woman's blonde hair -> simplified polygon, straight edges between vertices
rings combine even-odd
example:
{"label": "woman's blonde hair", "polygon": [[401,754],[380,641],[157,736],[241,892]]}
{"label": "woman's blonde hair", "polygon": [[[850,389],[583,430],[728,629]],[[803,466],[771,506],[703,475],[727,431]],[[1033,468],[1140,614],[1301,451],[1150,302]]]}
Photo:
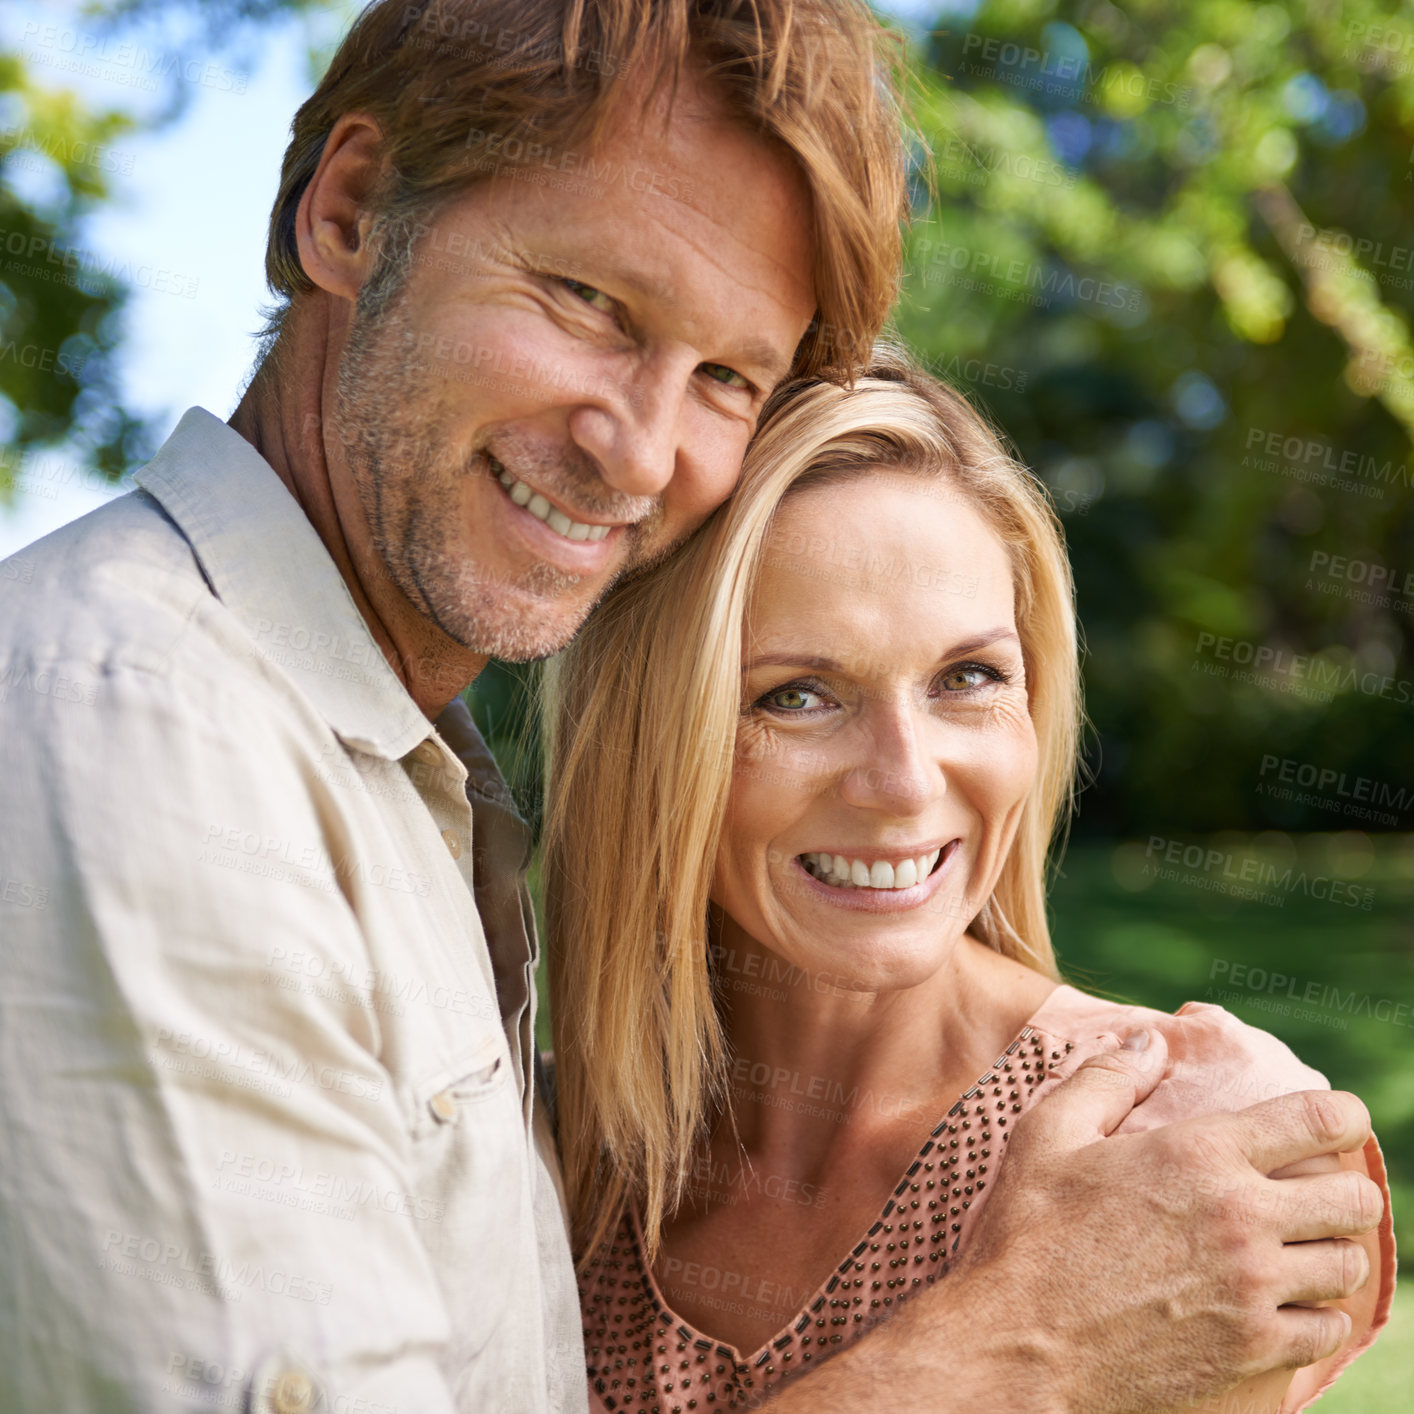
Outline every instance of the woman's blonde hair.
{"label": "woman's blonde hair", "polygon": [[753,584],[774,516],[785,498],[810,486],[887,470],[938,478],[973,505],[1008,547],[1013,568],[1015,609],[1038,748],[1037,777],[994,891],[969,931],[1000,952],[1055,976],[1045,905],[1046,859],[1071,804],[1082,716],[1072,582],[1060,526],[1042,483],[1007,454],[994,433],[965,399],[886,347],[850,389],[808,379],[786,385],[772,397],[732,498],[672,558],[613,589],[548,676],[546,718],[551,744],[544,866],[560,1139],[577,1245],[586,1259],[613,1229],[626,1197],[638,1201],[650,1249],[682,1194],[694,1151],[724,1102],[725,1044],[716,1006],[708,933],[708,896],[730,784],[740,701],[743,634]]}

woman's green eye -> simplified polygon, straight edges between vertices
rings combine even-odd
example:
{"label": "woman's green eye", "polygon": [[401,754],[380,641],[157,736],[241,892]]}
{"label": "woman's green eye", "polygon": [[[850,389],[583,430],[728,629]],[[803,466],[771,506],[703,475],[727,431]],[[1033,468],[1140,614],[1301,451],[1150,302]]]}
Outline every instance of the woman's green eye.
{"label": "woman's green eye", "polygon": [[743,376],[726,366],[718,364],[704,364],[703,367],[709,377],[725,386],[736,388],[746,389],[751,386]]}
{"label": "woman's green eye", "polygon": [[582,282],[567,277],[564,282],[568,289],[593,307],[605,313],[612,312],[613,304],[612,298],[600,291]]}
{"label": "woman's green eye", "polygon": [[945,691],[953,692],[964,691],[980,686],[991,679],[981,668],[968,667],[955,670],[942,678],[942,684]]}
{"label": "woman's green eye", "polygon": [[780,710],[792,712],[804,710],[808,710],[820,702],[820,694],[804,688],[791,686],[779,689],[767,694],[763,700],[767,704]]}

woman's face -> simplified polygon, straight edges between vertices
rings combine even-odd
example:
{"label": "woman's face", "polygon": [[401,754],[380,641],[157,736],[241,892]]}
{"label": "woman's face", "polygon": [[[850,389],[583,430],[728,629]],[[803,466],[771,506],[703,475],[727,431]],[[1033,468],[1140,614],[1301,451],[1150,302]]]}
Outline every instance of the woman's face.
{"label": "woman's face", "polygon": [[799,493],[784,502],[773,527],[748,619],[743,652],[743,703],[727,818],[711,895],[732,922],[763,947],[822,982],[854,992],[915,986],[936,972],[995,885],[1036,772],[1037,751],[1015,621],[1011,569],[1005,545],[948,482],[878,470],[860,478]]}

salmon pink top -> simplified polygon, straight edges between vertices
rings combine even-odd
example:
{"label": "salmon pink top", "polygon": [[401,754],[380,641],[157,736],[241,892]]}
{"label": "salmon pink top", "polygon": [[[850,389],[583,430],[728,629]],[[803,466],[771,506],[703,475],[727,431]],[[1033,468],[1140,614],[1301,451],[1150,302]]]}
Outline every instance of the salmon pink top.
{"label": "salmon pink top", "polygon": [[[1331,1088],[1324,1076],[1302,1064],[1282,1042],[1216,1006],[1190,1001],[1173,1015],[1110,1002],[1061,984],[1049,995],[1004,1053],[920,1140],[920,1148],[870,1228],[837,1254],[822,1282],[781,1329],[755,1351],[742,1352],[687,1323],[670,1308],[645,1261],[638,1212],[630,1207],[610,1244],[598,1254],[580,1281],[591,1410],[644,1414],[684,1414],[740,1407],[853,1340],[910,1295],[944,1277],[966,1245],[1004,1156],[1008,1135],[1018,1116],[1104,1047],[1141,1024],[1162,1031],[1171,1059],[1163,1082],[1119,1125],[1118,1133],[1140,1132],[1181,1119],[1236,1110],[1291,1091]],[[1385,1210],[1378,1232],[1379,1256],[1366,1287],[1340,1305],[1352,1315],[1352,1335],[1335,1355],[1296,1372],[1280,1411],[1286,1414],[1305,1408],[1369,1345],[1388,1318],[1395,1280],[1395,1254],[1386,1174],[1379,1146],[1372,1138],[1363,1151],[1367,1172],[1385,1193]]]}

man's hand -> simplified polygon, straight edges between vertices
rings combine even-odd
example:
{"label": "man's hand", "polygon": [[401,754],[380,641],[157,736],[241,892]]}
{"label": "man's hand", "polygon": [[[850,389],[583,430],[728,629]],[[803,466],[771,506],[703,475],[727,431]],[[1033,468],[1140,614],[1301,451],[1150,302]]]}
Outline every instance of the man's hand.
{"label": "man's hand", "polygon": [[1268,1100],[1236,1114],[1207,1116],[1132,1135],[1112,1133],[1162,1076],[1168,1053],[1162,1034],[1150,1029],[1146,1049],[1118,1049],[1093,1057],[1018,1120],[993,1192],[958,1263],[943,1281],[913,1297],[893,1319],[804,1380],[787,1385],[771,1408],[822,1414],[853,1410],[991,1414],[1023,1408],[1031,1414],[1165,1414],[1194,1406],[1265,1371],[1300,1368],[1336,1351],[1351,1331],[1345,1312],[1299,1305],[1350,1296],[1368,1280],[1366,1251],[1351,1238],[1376,1228],[1384,1207],[1379,1188],[1361,1173],[1307,1163],[1290,1178],[1269,1175],[1322,1154],[1358,1150],[1370,1136],[1368,1116],[1358,1098],[1333,1091],[1302,1092]]}
{"label": "man's hand", "polygon": [[[1366,1108],[1350,1094],[1315,1090],[1272,1099],[1235,1114],[1200,1117],[1144,1133],[1107,1138],[1162,1075],[1167,1054],[1162,1034],[1150,1030],[1147,1049],[1110,1051],[1094,1057],[1017,1123],[995,1190],[950,1281],[977,1289],[992,1320],[1029,1323],[1031,1330],[1007,1333],[1045,1408],[1100,1414],[1144,1414],[1188,1407],[1266,1370],[1299,1368],[1335,1352],[1350,1331],[1345,1312],[1299,1305],[1350,1296],[1369,1279],[1369,1258],[1353,1237],[1377,1226],[1384,1207],[1379,1188],[1360,1173],[1308,1162],[1316,1156],[1359,1149],[1371,1135]],[[1301,1164],[1301,1176],[1270,1178],[1270,1174]]]}

